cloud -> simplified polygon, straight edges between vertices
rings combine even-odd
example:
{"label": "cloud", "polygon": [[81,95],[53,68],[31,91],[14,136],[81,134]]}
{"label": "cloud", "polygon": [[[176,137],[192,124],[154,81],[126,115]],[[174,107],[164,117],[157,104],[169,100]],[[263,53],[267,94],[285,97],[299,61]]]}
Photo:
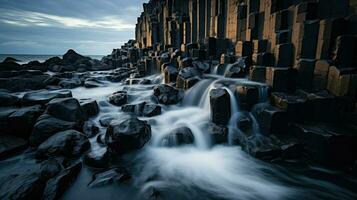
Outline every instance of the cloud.
{"label": "cloud", "polygon": [[26,26],[30,27],[35,26],[54,27],[71,28],[84,28],[107,29],[113,29],[119,31],[136,28],[134,24],[126,23],[119,19],[115,16],[105,16],[101,18],[92,20],[77,18],[73,17],[61,16],[56,15],[30,11],[20,10],[14,10],[4,9],[0,8],[0,13],[3,13],[0,17],[0,22],[16,26]]}

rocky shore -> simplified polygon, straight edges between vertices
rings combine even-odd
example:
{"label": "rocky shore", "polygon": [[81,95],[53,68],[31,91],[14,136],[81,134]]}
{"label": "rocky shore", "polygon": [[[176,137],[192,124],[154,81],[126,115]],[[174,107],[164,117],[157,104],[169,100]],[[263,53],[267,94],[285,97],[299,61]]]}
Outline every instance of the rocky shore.
{"label": "rocky shore", "polygon": [[[203,151],[221,152],[221,148],[239,148],[252,158],[241,156],[242,161],[252,165],[252,170],[264,163],[271,165],[300,167],[314,165],[337,171],[352,179],[357,175],[357,114],[356,110],[357,88],[357,69],[356,54],[357,50],[356,15],[349,15],[349,4],[333,13],[318,12],[327,3],[310,1],[267,1],[275,4],[257,1],[151,1],[144,5],[144,11],[138,19],[135,40],[130,40],[119,49],[114,49],[112,54],[97,60],[80,55],[71,49],[61,57],[53,57],[42,63],[34,61],[21,65],[14,58],[7,58],[0,65],[0,167],[13,166],[8,169],[0,169],[0,199],[61,199],[81,175],[89,168],[90,180],[84,183],[86,188],[98,188],[119,183],[134,188],[142,186],[138,199],[173,199],[189,199],[178,191],[172,192],[174,186],[166,188],[153,183],[171,181],[168,168],[155,172],[168,161],[135,171],[132,162],[153,151],[158,154],[149,154],[160,159],[166,155],[178,160],[182,156],[169,151],[193,147]],[[203,191],[191,195],[204,199],[236,199],[229,194],[225,196],[216,191],[194,185],[195,191]],[[254,191],[251,197],[233,185],[242,195],[237,199],[269,199],[268,192],[272,195],[281,195],[276,188]],[[313,199],[333,197],[322,187],[311,193]],[[182,162],[186,164],[206,157],[200,154]],[[341,196],[352,200],[357,194],[341,191]],[[341,22],[346,24],[346,30],[336,31]],[[214,167],[214,163],[221,161],[226,164],[223,157],[208,163]],[[273,23],[278,30],[273,33],[268,32]],[[357,185],[349,180],[347,182],[352,189]],[[239,25],[250,22],[247,30]],[[218,14],[211,13],[215,8],[219,9]],[[259,179],[254,179],[255,183],[258,188]],[[199,170],[189,175],[200,174]],[[261,20],[265,13],[266,19]]]}

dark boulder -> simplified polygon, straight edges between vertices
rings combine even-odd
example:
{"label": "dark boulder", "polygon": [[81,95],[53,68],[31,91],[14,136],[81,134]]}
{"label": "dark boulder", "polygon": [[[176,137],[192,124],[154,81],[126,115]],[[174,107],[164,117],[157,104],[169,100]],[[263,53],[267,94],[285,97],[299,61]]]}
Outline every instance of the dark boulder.
{"label": "dark boulder", "polygon": [[32,61],[28,62],[28,63],[24,65],[26,69],[34,70],[38,70],[44,72],[45,72],[49,69],[48,68],[45,64],[41,63],[38,61]]}
{"label": "dark boulder", "polygon": [[177,68],[172,65],[168,65],[168,67],[167,65],[163,71],[164,75],[164,82],[167,83],[175,82],[177,78],[178,74],[178,72]]}
{"label": "dark boulder", "polygon": [[178,90],[171,86],[163,84],[159,84],[154,87],[154,96],[156,96],[159,102],[167,105],[176,104],[182,100],[183,96],[182,92],[179,90]]}
{"label": "dark boulder", "polygon": [[63,171],[58,175],[52,179],[49,180],[46,185],[45,190],[44,190],[42,199],[51,200],[60,199],[63,194],[64,194],[66,190],[74,181],[78,175],[82,168],[82,164],[83,163],[79,162],[69,167]]}
{"label": "dark boulder", "polygon": [[226,89],[218,88],[219,89],[214,89],[210,91],[210,99],[211,115],[211,119],[213,123],[220,125],[227,125],[230,119],[231,115],[231,104],[230,106],[231,101],[230,96],[227,90]]}
{"label": "dark boulder", "polygon": [[10,175],[6,177],[1,181],[0,190],[0,199],[41,199],[46,182],[42,177],[35,173],[25,173],[27,174],[17,175]]}
{"label": "dark boulder", "polygon": [[114,105],[119,106],[121,106],[127,103],[128,99],[128,95],[126,91],[119,91],[109,96],[109,102]]}
{"label": "dark boulder", "polygon": [[37,148],[36,157],[42,159],[42,158],[46,158],[54,156],[64,156],[70,158],[77,157],[90,148],[90,144],[89,141],[85,135],[77,131],[73,130],[66,130],[68,131],[59,132],[49,138],[45,141]]}
{"label": "dark boulder", "polygon": [[160,106],[156,104],[145,104],[145,105],[142,112],[143,116],[148,117],[156,116],[161,114],[161,106]]}
{"label": "dark boulder", "polygon": [[5,71],[16,70],[20,70],[24,68],[19,64],[15,62],[17,62],[17,60],[16,59],[9,57],[7,57],[4,61],[0,63],[0,71]]}
{"label": "dark boulder", "polygon": [[246,75],[245,67],[244,63],[240,62],[237,62],[233,64],[228,64],[227,69],[225,72],[224,76],[226,77],[233,78],[244,78]]}
{"label": "dark boulder", "polygon": [[43,82],[47,85],[55,86],[58,85],[61,80],[59,77],[53,76],[51,77],[50,77]]}
{"label": "dark boulder", "polygon": [[167,136],[164,137],[161,143],[163,146],[167,146],[170,147],[183,145],[192,144],[194,143],[194,135],[193,135],[191,130],[187,127],[179,127],[170,132]]}
{"label": "dark boulder", "polygon": [[86,99],[81,99],[80,101],[80,105],[84,113],[89,117],[91,117],[97,115],[99,112],[99,107],[96,100]]}
{"label": "dark boulder", "polygon": [[70,97],[71,98],[64,98],[54,99],[52,100],[47,104],[46,113],[53,116],[54,117],[63,120],[74,122],[81,122],[86,121],[88,117],[80,105],[78,100]]}
{"label": "dark boulder", "polygon": [[27,141],[21,138],[16,137],[11,135],[0,134],[0,160],[3,159],[7,158],[23,150],[27,147]]}
{"label": "dark boulder", "polygon": [[142,121],[135,117],[130,116],[124,120],[118,121],[112,121],[107,129],[105,137],[106,142],[109,148],[116,152],[120,153],[124,153],[140,149],[150,140],[151,136],[151,127],[144,121]]}
{"label": "dark boulder", "polygon": [[74,129],[79,129],[78,124],[74,122],[70,122],[59,119],[47,114],[43,114],[45,115],[40,116],[35,124],[31,135],[29,139],[31,147],[32,146],[37,146],[43,142],[56,133],[67,130]]}
{"label": "dark boulder", "polygon": [[227,143],[228,141],[228,128],[226,126],[214,124],[215,123],[210,123],[208,127],[208,132],[210,133],[211,139],[213,144],[218,144]]}
{"label": "dark boulder", "polygon": [[91,167],[100,168],[105,168],[109,166],[111,161],[111,156],[112,156],[110,151],[106,146],[105,148],[97,149],[85,155],[84,159],[84,163],[89,166]]}
{"label": "dark boulder", "polygon": [[20,91],[31,90],[37,90],[44,89],[47,85],[43,82],[50,77],[48,76],[50,75],[20,75],[22,76],[17,76],[9,78],[0,78],[0,89],[5,89],[16,92]]}
{"label": "dark boulder", "polygon": [[41,177],[45,178],[46,179],[50,179],[54,177],[61,172],[62,168],[62,166],[59,162],[58,160],[54,159],[49,159],[42,162],[41,161],[40,167],[40,171]]}
{"label": "dark boulder", "polygon": [[1,62],[18,62],[21,60],[18,60],[12,57],[7,57]]}
{"label": "dark boulder", "polygon": [[187,67],[180,70],[180,71],[177,77],[176,87],[178,88],[185,89],[190,89],[184,86],[188,85],[187,82],[188,80],[194,77],[198,77],[201,76],[201,72],[195,68],[193,67]]}
{"label": "dark boulder", "polygon": [[70,90],[53,91],[41,90],[42,91],[31,92],[27,93],[23,96],[22,101],[24,105],[34,105],[39,104],[44,105],[51,101],[52,99],[59,98],[63,98],[72,97],[72,94]]}
{"label": "dark boulder", "polygon": [[35,106],[27,107],[23,107],[18,110],[10,115],[8,118],[9,124],[13,131],[13,135],[15,135],[25,139],[28,139],[37,120],[39,116],[43,113],[44,109],[39,105],[33,105]]}
{"label": "dark boulder", "polygon": [[75,52],[74,50],[70,49],[63,55],[63,64],[66,65],[70,65],[77,66],[81,64],[89,63],[90,66],[89,60],[91,59],[89,57],[85,57]]}
{"label": "dark boulder", "polygon": [[52,66],[57,65],[61,65],[63,64],[63,60],[61,58],[57,57],[53,57],[48,59],[44,62],[45,65],[49,67]]}
{"label": "dark boulder", "polygon": [[240,116],[237,120],[237,126],[241,131],[246,132],[252,128],[252,120],[250,116],[246,114],[244,114]]}
{"label": "dark boulder", "polygon": [[83,126],[83,129],[82,130],[85,135],[90,138],[91,137],[92,137],[98,134],[99,132],[99,127],[92,121],[86,121]]}
{"label": "dark boulder", "polygon": [[6,92],[0,91],[0,98],[1,106],[15,106],[19,104],[20,100],[17,96],[11,94]]}
{"label": "dark boulder", "polygon": [[82,82],[81,80],[77,78],[72,78],[74,79],[65,79],[60,81],[58,85],[62,87],[63,88],[67,89],[71,89],[82,86]]}
{"label": "dark boulder", "polygon": [[131,177],[128,172],[124,169],[120,168],[113,168],[115,169],[106,170],[108,171],[99,172],[93,175],[93,179],[92,180],[88,185],[88,187],[92,188],[93,187],[98,187],[108,185],[115,183],[121,183],[130,179]]}

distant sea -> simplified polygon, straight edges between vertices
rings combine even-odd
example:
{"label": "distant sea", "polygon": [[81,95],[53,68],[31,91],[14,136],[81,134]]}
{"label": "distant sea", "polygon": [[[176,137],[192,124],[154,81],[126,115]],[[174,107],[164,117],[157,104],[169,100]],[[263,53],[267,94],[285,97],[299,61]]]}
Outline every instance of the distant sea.
{"label": "distant sea", "polygon": [[[57,57],[62,57],[62,55],[39,55],[21,54],[0,54],[0,62],[1,62],[7,57],[11,57],[17,59],[19,64],[25,64],[31,61],[38,60],[36,61],[43,62],[48,59],[52,57],[59,56]],[[85,55],[87,56],[93,58],[91,59],[96,59],[101,60],[103,56],[104,55]]]}

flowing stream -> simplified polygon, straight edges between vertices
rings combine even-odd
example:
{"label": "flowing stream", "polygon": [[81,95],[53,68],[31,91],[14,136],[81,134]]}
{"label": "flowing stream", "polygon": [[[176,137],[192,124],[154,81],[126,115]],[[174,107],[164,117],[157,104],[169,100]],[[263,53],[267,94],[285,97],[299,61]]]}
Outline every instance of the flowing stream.
{"label": "flowing stream", "polygon": [[[149,199],[153,190],[160,192],[165,199],[270,199],[355,199],[356,182],[337,172],[329,171],[316,167],[294,163],[286,163],[281,165],[271,164],[257,160],[245,153],[240,146],[232,145],[231,138],[226,145],[218,145],[212,146],[207,130],[210,119],[210,112],[209,93],[212,88],[223,87],[229,92],[231,99],[231,111],[232,115],[229,125],[229,138],[234,134],[239,134],[235,122],[240,113],[239,102],[229,87],[230,83],[243,82],[249,84],[247,79],[230,79],[215,75],[209,75],[187,91],[181,105],[163,106],[162,114],[154,117],[141,117],[140,119],[148,121],[152,129],[152,139],[142,150],[126,155],[122,158],[118,158],[118,165],[124,165],[130,170],[132,177],[131,183],[114,184],[96,188],[86,187],[91,180],[93,170],[85,166],[75,182],[64,194],[63,199]],[[125,115],[119,108],[108,103],[106,98],[111,94],[120,90],[127,90],[130,96],[129,103],[136,103],[152,100],[152,89],[154,85],[162,82],[162,75],[153,75],[145,78],[153,80],[153,85],[124,85],[120,83],[105,82],[103,87],[89,89],[81,88],[72,89],[73,97],[80,99],[95,98],[100,106],[100,114],[91,120],[99,124],[98,120],[104,116],[112,116],[119,118]],[[189,126],[195,138],[195,143],[191,145],[175,147],[164,147],[160,145],[161,139],[176,127]],[[260,102],[267,101],[267,91],[263,87],[260,91]],[[102,147],[97,145],[95,137],[91,139],[92,151],[100,151]],[[260,134],[258,125],[252,114],[254,134]],[[14,158],[7,170],[16,165],[16,159],[22,158]],[[0,170],[3,174],[6,170],[1,162]],[[102,127],[100,133],[105,133],[106,128]]]}

